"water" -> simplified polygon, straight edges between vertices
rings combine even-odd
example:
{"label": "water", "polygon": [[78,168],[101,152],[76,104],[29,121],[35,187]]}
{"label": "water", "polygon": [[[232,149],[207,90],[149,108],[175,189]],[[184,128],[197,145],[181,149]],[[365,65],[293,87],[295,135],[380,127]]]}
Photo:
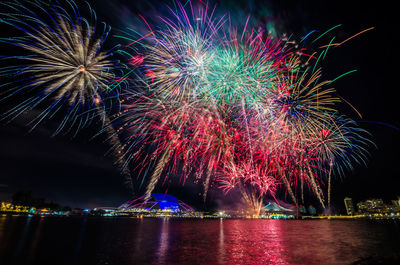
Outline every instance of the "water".
{"label": "water", "polygon": [[374,221],[358,220],[229,220],[173,219],[169,218],[159,219],[148,218],[140,219],[124,217],[35,217],[0,216],[0,264],[86,264],[115,264],[119,265],[132,264],[281,264],[377,264],[400,264],[400,226],[398,221],[388,220]]}

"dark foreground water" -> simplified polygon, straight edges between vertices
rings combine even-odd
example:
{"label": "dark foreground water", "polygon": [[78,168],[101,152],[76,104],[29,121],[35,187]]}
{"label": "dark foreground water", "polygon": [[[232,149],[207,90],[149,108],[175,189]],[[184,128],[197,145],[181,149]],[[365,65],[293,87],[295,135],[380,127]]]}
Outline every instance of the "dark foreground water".
{"label": "dark foreground water", "polygon": [[326,220],[248,220],[154,219],[150,218],[140,219],[124,217],[69,217],[34,217],[0,216],[0,264],[86,264],[115,264],[119,265],[132,264],[338,264],[400,264],[400,226],[398,221],[388,220],[376,221],[360,220],[356,221]]}

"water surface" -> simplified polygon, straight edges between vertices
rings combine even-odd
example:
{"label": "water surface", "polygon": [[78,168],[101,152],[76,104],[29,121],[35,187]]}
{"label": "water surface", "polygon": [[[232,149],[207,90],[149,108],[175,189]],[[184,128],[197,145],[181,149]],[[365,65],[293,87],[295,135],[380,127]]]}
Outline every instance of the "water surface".
{"label": "water surface", "polygon": [[199,219],[147,218],[141,219],[125,217],[34,217],[0,216],[0,264],[99,264],[103,265],[152,264],[327,264],[385,264],[400,264],[400,227],[398,221],[388,220],[375,221],[365,220],[257,220],[214,219],[210,220]]}

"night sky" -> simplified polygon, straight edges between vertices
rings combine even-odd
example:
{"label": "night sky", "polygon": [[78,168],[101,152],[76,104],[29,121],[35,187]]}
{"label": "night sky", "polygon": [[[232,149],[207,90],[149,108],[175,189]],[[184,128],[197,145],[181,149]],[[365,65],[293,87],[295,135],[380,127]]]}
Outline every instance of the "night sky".
{"label": "night sky", "polygon": [[[399,154],[398,156],[400,129],[397,90],[399,51],[395,41],[398,33],[396,26],[398,17],[390,1],[380,1],[371,6],[364,1],[259,1],[248,0],[244,1],[216,1],[220,13],[230,11],[232,16],[244,22],[249,14],[262,26],[272,21],[279,32],[293,33],[295,38],[299,39],[312,30],[324,31],[338,24],[343,25],[335,31],[338,40],[342,40],[369,27],[376,28],[329,52],[327,57],[322,63],[324,79],[332,79],[350,70],[359,70],[335,82],[334,85],[339,95],[348,101],[362,114],[362,119],[349,107],[344,104],[339,105],[340,112],[360,122],[359,125],[369,131],[376,147],[370,146],[367,166],[355,166],[354,172],[348,172],[343,179],[336,179],[333,186],[333,200],[338,208],[343,208],[343,198],[348,195],[357,201],[375,197],[391,200],[400,195]],[[51,137],[57,123],[57,119],[42,124],[29,134],[27,124],[36,114],[33,110],[10,123],[0,122],[0,200],[9,200],[12,194],[19,190],[32,190],[33,194],[73,207],[117,206],[132,197],[130,190],[125,186],[123,178],[113,163],[112,157],[105,155],[109,147],[102,137],[89,140],[100,128],[96,124],[84,130],[75,138],[70,134]],[[139,13],[150,16],[160,10],[168,1],[98,1],[90,1],[98,16],[98,21],[105,21],[115,29],[128,27],[135,22]],[[196,207],[218,207],[221,203],[221,196],[214,191],[205,206],[194,185],[182,186],[171,184],[168,191]],[[2,113],[13,102],[0,106]],[[227,202],[236,200],[234,195],[228,195]],[[9,52],[0,45],[1,54]],[[157,191],[165,191],[166,187],[158,187]]]}

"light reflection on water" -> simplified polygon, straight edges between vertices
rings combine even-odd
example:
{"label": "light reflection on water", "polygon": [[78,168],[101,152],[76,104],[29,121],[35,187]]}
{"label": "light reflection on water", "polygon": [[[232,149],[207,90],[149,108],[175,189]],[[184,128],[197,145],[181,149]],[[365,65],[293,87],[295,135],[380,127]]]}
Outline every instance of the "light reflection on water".
{"label": "light reflection on water", "polygon": [[60,217],[32,217],[0,216],[0,264],[119,264],[247,264],[350,264],[361,261],[365,264],[374,264],[378,261],[399,261],[400,245],[400,234],[398,222],[389,220],[381,221],[360,220],[356,221],[324,220],[242,220],[218,219],[212,220],[160,218],[156,219],[77,217],[66,218]]}
{"label": "light reflection on water", "polygon": [[166,256],[168,252],[169,242],[168,243],[169,229],[168,225],[170,219],[166,218],[163,218],[162,221],[162,226],[160,236],[159,246],[157,254],[158,259],[157,264],[165,264]]}

